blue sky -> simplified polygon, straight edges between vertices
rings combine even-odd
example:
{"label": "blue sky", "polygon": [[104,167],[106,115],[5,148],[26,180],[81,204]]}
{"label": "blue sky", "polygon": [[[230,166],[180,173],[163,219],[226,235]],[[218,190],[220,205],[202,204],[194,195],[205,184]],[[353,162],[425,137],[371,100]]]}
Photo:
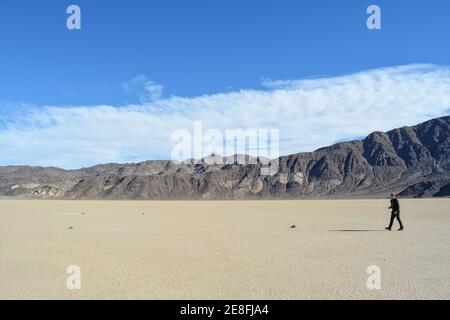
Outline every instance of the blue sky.
{"label": "blue sky", "polygon": [[[0,0],[1,69],[0,76],[0,97],[2,101],[52,105],[105,104],[117,105],[133,101],[122,89],[123,82],[142,74],[165,86],[165,95],[194,96],[236,89],[259,87],[261,78],[283,79],[338,75],[374,68],[414,63],[450,64],[449,18],[450,2],[443,0],[426,1],[422,0],[371,1],[357,0],[312,0],[308,1],[290,0],[163,0],[114,0],[38,1]],[[365,25],[367,5],[377,3],[382,9],[383,30],[377,32],[369,31]],[[74,2],[82,8],[82,31],[68,31],[65,27],[66,7]]]}
{"label": "blue sky", "polygon": [[[55,140],[55,131],[64,136],[62,129],[71,126],[61,117],[72,117],[75,109],[90,115],[77,120],[77,126],[83,127],[94,113],[105,112],[103,119],[114,118],[111,113],[124,112],[121,119],[127,119],[122,130],[128,131],[136,120],[131,115],[138,113],[138,118],[151,117],[173,123],[167,126],[175,129],[189,124],[196,117],[208,122],[209,126],[224,129],[234,125],[264,127],[271,126],[281,129],[282,153],[306,150],[344,139],[367,134],[373,129],[382,130],[445,114],[449,108],[447,80],[450,63],[450,2],[446,0],[398,0],[394,1],[334,0],[265,0],[165,0],[139,1],[107,0],[39,1],[0,0],[0,140],[0,164],[30,164],[74,167],[102,162],[119,162],[169,157],[168,143],[170,134],[149,132],[144,129],[129,133],[128,139],[141,141],[143,132],[154,141],[138,152],[140,145],[131,150],[118,145],[107,145],[88,134],[68,140]],[[356,99],[367,87],[353,91],[354,86],[361,83],[361,79],[370,84],[374,106],[387,105],[379,112],[380,120],[358,129],[346,125],[341,130],[333,121],[313,119],[304,108],[317,98],[317,107],[323,115],[332,116],[335,85],[341,86],[339,99],[347,95],[348,112],[354,113]],[[270,108],[275,115],[241,119],[238,110],[232,109],[253,94],[272,97],[259,103],[258,109]],[[288,106],[282,101],[273,99],[282,91],[306,90],[304,81],[309,79],[329,79],[316,87],[326,96],[318,99],[316,91]],[[382,30],[372,32],[366,28],[366,9],[369,4],[378,4],[382,10]],[[66,7],[71,4],[80,5],[82,12],[82,31],[66,30]],[[420,95],[409,101],[395,93],[416,91],[418,83],[426,83],[425,89],[436,94],[435,100],[416,105]],[[405,103],[414,104],[415,114],[397,117],[397,122],[383,121],[386,115]],[[321,132],[296,142],[294,127],[308,128],[314,121]],[[92,153],[102,149],[98,156],[78,158],[65,149],[65,145]],[[380,101],[375,95],[379,87],[393,90],[391,100]],[[43,140],[33,154],[25,152],[37,148],[28,137],[40,135]],[[274,116],[300,110],[303,116],[295,119]],[[118,125],[112,121],[107,129],[113,130]],[[234,112],[227,117],[216,116],[224,112]],[[6,138],[18,142],[7,146]],[[231,100],[234,105],[224,110]],[[405,82],[392,84],[400,78]],[[352,123],[359,119],[348,117]]]}

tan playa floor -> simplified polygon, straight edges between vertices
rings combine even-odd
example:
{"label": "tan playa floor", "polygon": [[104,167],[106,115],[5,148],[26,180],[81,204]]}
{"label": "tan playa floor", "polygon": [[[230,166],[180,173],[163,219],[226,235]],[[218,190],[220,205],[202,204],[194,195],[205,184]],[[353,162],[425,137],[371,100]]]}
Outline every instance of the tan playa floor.
{"label": "tan playa floor", "polygon": [[[405,232],[383,232],[388,219],[388,201],[367,200],[329,201],[214,202],[21,201],[9,200],[0,201],[0,298],[7,299],[76,299],[95,298],[118,299],[378,299],[450,298],[450,199],[435,200],[402,200],[402,213],[406,228]],[[81,290],[68,290],[66,286],[66,267],[77,264],[81,269]],[[371,291],[366,288],[367,268],[370,264],[381,267],[381,290]]]}

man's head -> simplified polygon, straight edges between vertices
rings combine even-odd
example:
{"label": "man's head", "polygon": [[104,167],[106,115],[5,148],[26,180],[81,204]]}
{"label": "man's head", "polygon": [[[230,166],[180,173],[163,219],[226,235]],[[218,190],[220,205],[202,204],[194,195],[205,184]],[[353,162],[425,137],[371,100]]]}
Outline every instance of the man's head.
{"label": "man's head", "polygon": [[391,193],[390,196],[391,199],[393,199],[397,196],[393,193]]}

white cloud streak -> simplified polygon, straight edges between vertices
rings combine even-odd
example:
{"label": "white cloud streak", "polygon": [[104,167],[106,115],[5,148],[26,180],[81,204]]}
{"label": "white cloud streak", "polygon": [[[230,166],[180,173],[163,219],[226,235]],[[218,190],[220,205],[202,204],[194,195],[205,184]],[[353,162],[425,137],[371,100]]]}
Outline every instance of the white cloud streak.
{"label": "white cloud streak", "polygon": [[164,88],[163,86],[153,81],[148,79],[145,75],[138,75],[137,77],[124,83],[123,86],[124,91],[130,96],[138,99],[142,104],[145,103],[156,101],[161,99]]}
{"label": "white cloud streak", "polygon": [[182,128],[192,131],[194,121],[202,121],[205,129],[214,128],[223,132],[227,129],[280,129],[280,153],[285,154],[314,150],[341,140],[364,136],[373,131],[386,130],[405,125],[413,125],[431,118],[448,114],[450,106],[450,67],[431,65],[408,65],[371,70],[341,77],[302,80],[264,81],[265,90],[247,90],[189,98],[177,97],[144,101],[140,104],[123,106],[25,107],[20,114],[3,114],[0,126],[0,165],[21,164],[73,168],[111,162],[133,162],[150,159],[169,158],[174,144],[170,139],[172,131]]}

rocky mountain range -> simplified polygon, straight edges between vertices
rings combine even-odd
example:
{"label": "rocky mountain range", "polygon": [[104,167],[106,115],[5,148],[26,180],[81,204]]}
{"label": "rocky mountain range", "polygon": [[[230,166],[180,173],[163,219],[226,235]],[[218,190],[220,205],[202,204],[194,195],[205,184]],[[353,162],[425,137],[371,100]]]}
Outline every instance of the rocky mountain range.
{"label": "rocky mountain range", "polygon": [[161,161],[148,161],[135,164],[105,164],[77,170],[21,166],[0,167],[0,196],[5,197],[48,199],[132,199],[140,200],[229,199],[294,199],[317,198],[368,198],[384,197],[390,192],[395,192],[404,197],[441,197],[450,196],[450,116],[430,120],[416,126],[399,128],[388,132],[374,132],[364,139],[340,143],[308,153],[301,153],[280,157],[278,161],[278,168],[273,176],[263,176],[260,171],[268,160],[254,159],[254,164],[241,165],[237,163],[217,164],[217,156],[189,162]]}

